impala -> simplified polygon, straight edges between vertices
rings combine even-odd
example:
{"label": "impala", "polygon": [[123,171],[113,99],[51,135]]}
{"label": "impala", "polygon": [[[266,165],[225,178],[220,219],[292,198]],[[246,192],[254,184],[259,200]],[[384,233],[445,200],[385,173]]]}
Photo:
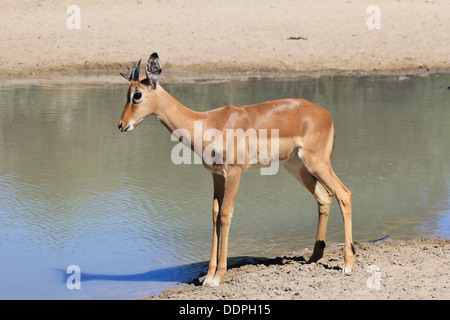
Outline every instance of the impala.
{"label": "impala", "polygon": [[[153,115],[172,133],[182,130],[188,134],[177,137],[182,141],[184,136],[195,137],[195,123],[201,123],[201,130],[213,129],[222,132],[222,136],[226,136],[226,130],[250,130],[269,132],[278,131],[277,139],[278,147],[276,156],[279,163],[312,193],[318,203],[318,226],[313,253],[308,262],[315,262],[322,258],[325,245],[325,235],[330,208],[333,196],[337,199],[343,217],[345,242],[343,272],[350,272],[354,261],[355,251],[352,241],[351,210],[352,194],[339,179],[334,172],[330,162],[334,146],[334,126],[329,112],[314,103],[301,99],[282,99],[242,106],[229,105],[203,112],[198,112],[187,108],[166,92],[158,82],[162,69],[157,53],[152,53],[145,68],[146,78],[139,78],[140,62],[134,64],[131,74],[120,74],[129,81],[128,98],[118,124],[119,131],[130,132],[148,116]],[[228,143],[223,142],[220,149],[212,150],[215,159],[219,158],[223,161],[203,161],[204,167],[211,172],[214,186],[212,211],[213,223],[212,248],[208,270],[203,285],[217,286],[227,270],[227,254],[229,230],[235,201],[242,172],[247,168],[264,166],[268,159],[259,159],[250,162],[248,150],[244,148],[235,148],[227,154]],[[193,139],[184,139],[183,143],[187,145],[202,158],[204,149],[209,145],[203,143],[196,147]],[[265,145],[268,150],[257,150],[258,154],[270,154],[271,144],[268,139]],[[228,161],[240,158],[245,161]]]}

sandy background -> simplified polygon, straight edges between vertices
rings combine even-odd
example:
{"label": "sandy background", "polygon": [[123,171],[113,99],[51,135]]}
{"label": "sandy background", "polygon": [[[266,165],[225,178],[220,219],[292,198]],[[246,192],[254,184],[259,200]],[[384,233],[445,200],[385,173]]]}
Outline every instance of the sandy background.
{"label": "sandy background", "polygon": [[[21,76],[42,76],[54,71],[69,71],[123,70],[140,58],[147,59],[151,52],[158,51],[165,71],[197,73],[226,72],[284,72],[361,71],[372,72],[434,70],[450,70],[450,1],[416,0],[339,1],[335,0],[275,0],[218,1],[202,0],[185,1],[141,0],[101,0],[97,1],[79,0],[25,0],[11,1],[1,0],[0,36],[2,52],[0,56],[0,76],[7,78]],[[73,3],[80,7],[80,29],[69,30],[66,23],[71,14],[65,11]],[[369,30],[366,23],[371,14],[366,12],[371,4],[379,6],[381,29]],[[287,40],[291,37],[301,37],[308,40]]]}
{"label": "sandy background", "polygon": [[[62,75],[107,73],[123,82],[117,71],[125,71],[140,58],[146,59],[154,51],[158,52],[164,67],[162,81],[185,79],[197,74],[210,76],[243,75],[267,73],[274,75],[299,74],[389,72],[411,73],[450,70],[450,1],[414,0],[341,1],[335,0],[270,0],[222,1],[200,0],[187,1],[105,0],[92,1],[84,0],[27,0],[11,1],[1,0],[0,21],[0,79],[17,79],[41,77],[61,81]],[[386,241],[374,244],[356,244],[357,258],[353,274],[341,275],[342,249],[332,243],[318,264],[306,264],[311,249],[283,258],[231,268],[218,289],[191,285],[166,290],[159,299],[450,299],[450,241],[440,239],[420,239],[412,241]],[[370,30],[366,23],[370,15],[365,11],[372,3],[380,7],[381,29]],[[73,3],[80,7],[80,29],[70,30],[66,24],[70,14],[65,11]],[[371,266],[379,266],[381,279],[379,289],[367,288],[367,279],[372,275],[366,271]],[[300,40],[288,40],[299,36]]]}

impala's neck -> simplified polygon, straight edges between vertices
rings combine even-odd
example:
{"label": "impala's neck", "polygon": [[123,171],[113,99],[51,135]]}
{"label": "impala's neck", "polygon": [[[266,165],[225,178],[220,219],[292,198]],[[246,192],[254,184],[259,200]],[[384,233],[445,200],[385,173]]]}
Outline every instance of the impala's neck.
{"label": "impala's neck", "polygon": [[194,129],[195,121],[200,121],[204,119],[204,117],[201,112],[194,111],[186,107],[178,101],[173,97],[158,84],[157,92],[158,96],[156,109],[155,113],[158,121],[162,122],[171,133],[178,129],[183,129],[189,131],[190,137],[194,137]]}

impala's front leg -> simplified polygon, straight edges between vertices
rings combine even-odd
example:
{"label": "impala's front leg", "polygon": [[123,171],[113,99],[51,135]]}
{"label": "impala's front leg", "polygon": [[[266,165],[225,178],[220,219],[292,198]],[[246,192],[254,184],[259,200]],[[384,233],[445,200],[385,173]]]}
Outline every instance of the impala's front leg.
{"label": "impala's front leg", "polygon": [[203,283],[203,286],[208,286],[212,284],[216,271],[217,266],[219,245],[220,231],[220,225],[218,222],[218,218],[221,206],[223,201],[225,181],[225,179],[222,175],[213,174],[214,189],[213,210],[212,209],[213,217],[213,232],[212,243],[211,256],[208,270],[207,275]]}
{"label": "impala's front leg", "polygon": [[228,243],[229,229],[233,212],[234,204],[239,186],[240,178],[242,171],[242,167],[231,167],[228,171],[224,179],[223,190],[223,200],[221,204],[219,202],[219,214],[215,223],[219,225],[221,238],[220,245],[220,256],[214,276],[211,282],[209,282],[213,267],[215,263],[217,255],[217,250],[214,241],[218,239],[218,231],[213,236],[213,245],[209,270],[204,285],[218,286],[223,276],[226,272],[227,266],[227,257]]}

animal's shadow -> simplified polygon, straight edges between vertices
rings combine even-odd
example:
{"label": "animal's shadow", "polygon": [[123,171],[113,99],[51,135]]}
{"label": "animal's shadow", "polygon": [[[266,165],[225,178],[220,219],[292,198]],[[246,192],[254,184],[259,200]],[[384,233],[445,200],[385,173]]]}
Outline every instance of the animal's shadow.
{"label": "animal's shadow", "polygon": [[[209,261],[204,261],[185,265],[156,269],[141,273],[129,274],[116,274],[94,273],[85,272],[81,269],[81,282],[98,280],[117,281],[142,281],[173,282],[201,285],[208,268]],[[277,265],[282,265],[295,262],[299,262],[300,266],[308,263],[306,259],[302,256],[279,257],[275,258],[259,257],[242,256],[240,257],[232,257],[228,258],[228,270],[237,268],[248,265],[262,264],[266,266]],[[63,275],[63,282],[66,283],[70,274],[66,273],[66,270],[58,269]],[[319,262],[318,264],[327,269],[339,269],[339,267],[333,267]]]}

